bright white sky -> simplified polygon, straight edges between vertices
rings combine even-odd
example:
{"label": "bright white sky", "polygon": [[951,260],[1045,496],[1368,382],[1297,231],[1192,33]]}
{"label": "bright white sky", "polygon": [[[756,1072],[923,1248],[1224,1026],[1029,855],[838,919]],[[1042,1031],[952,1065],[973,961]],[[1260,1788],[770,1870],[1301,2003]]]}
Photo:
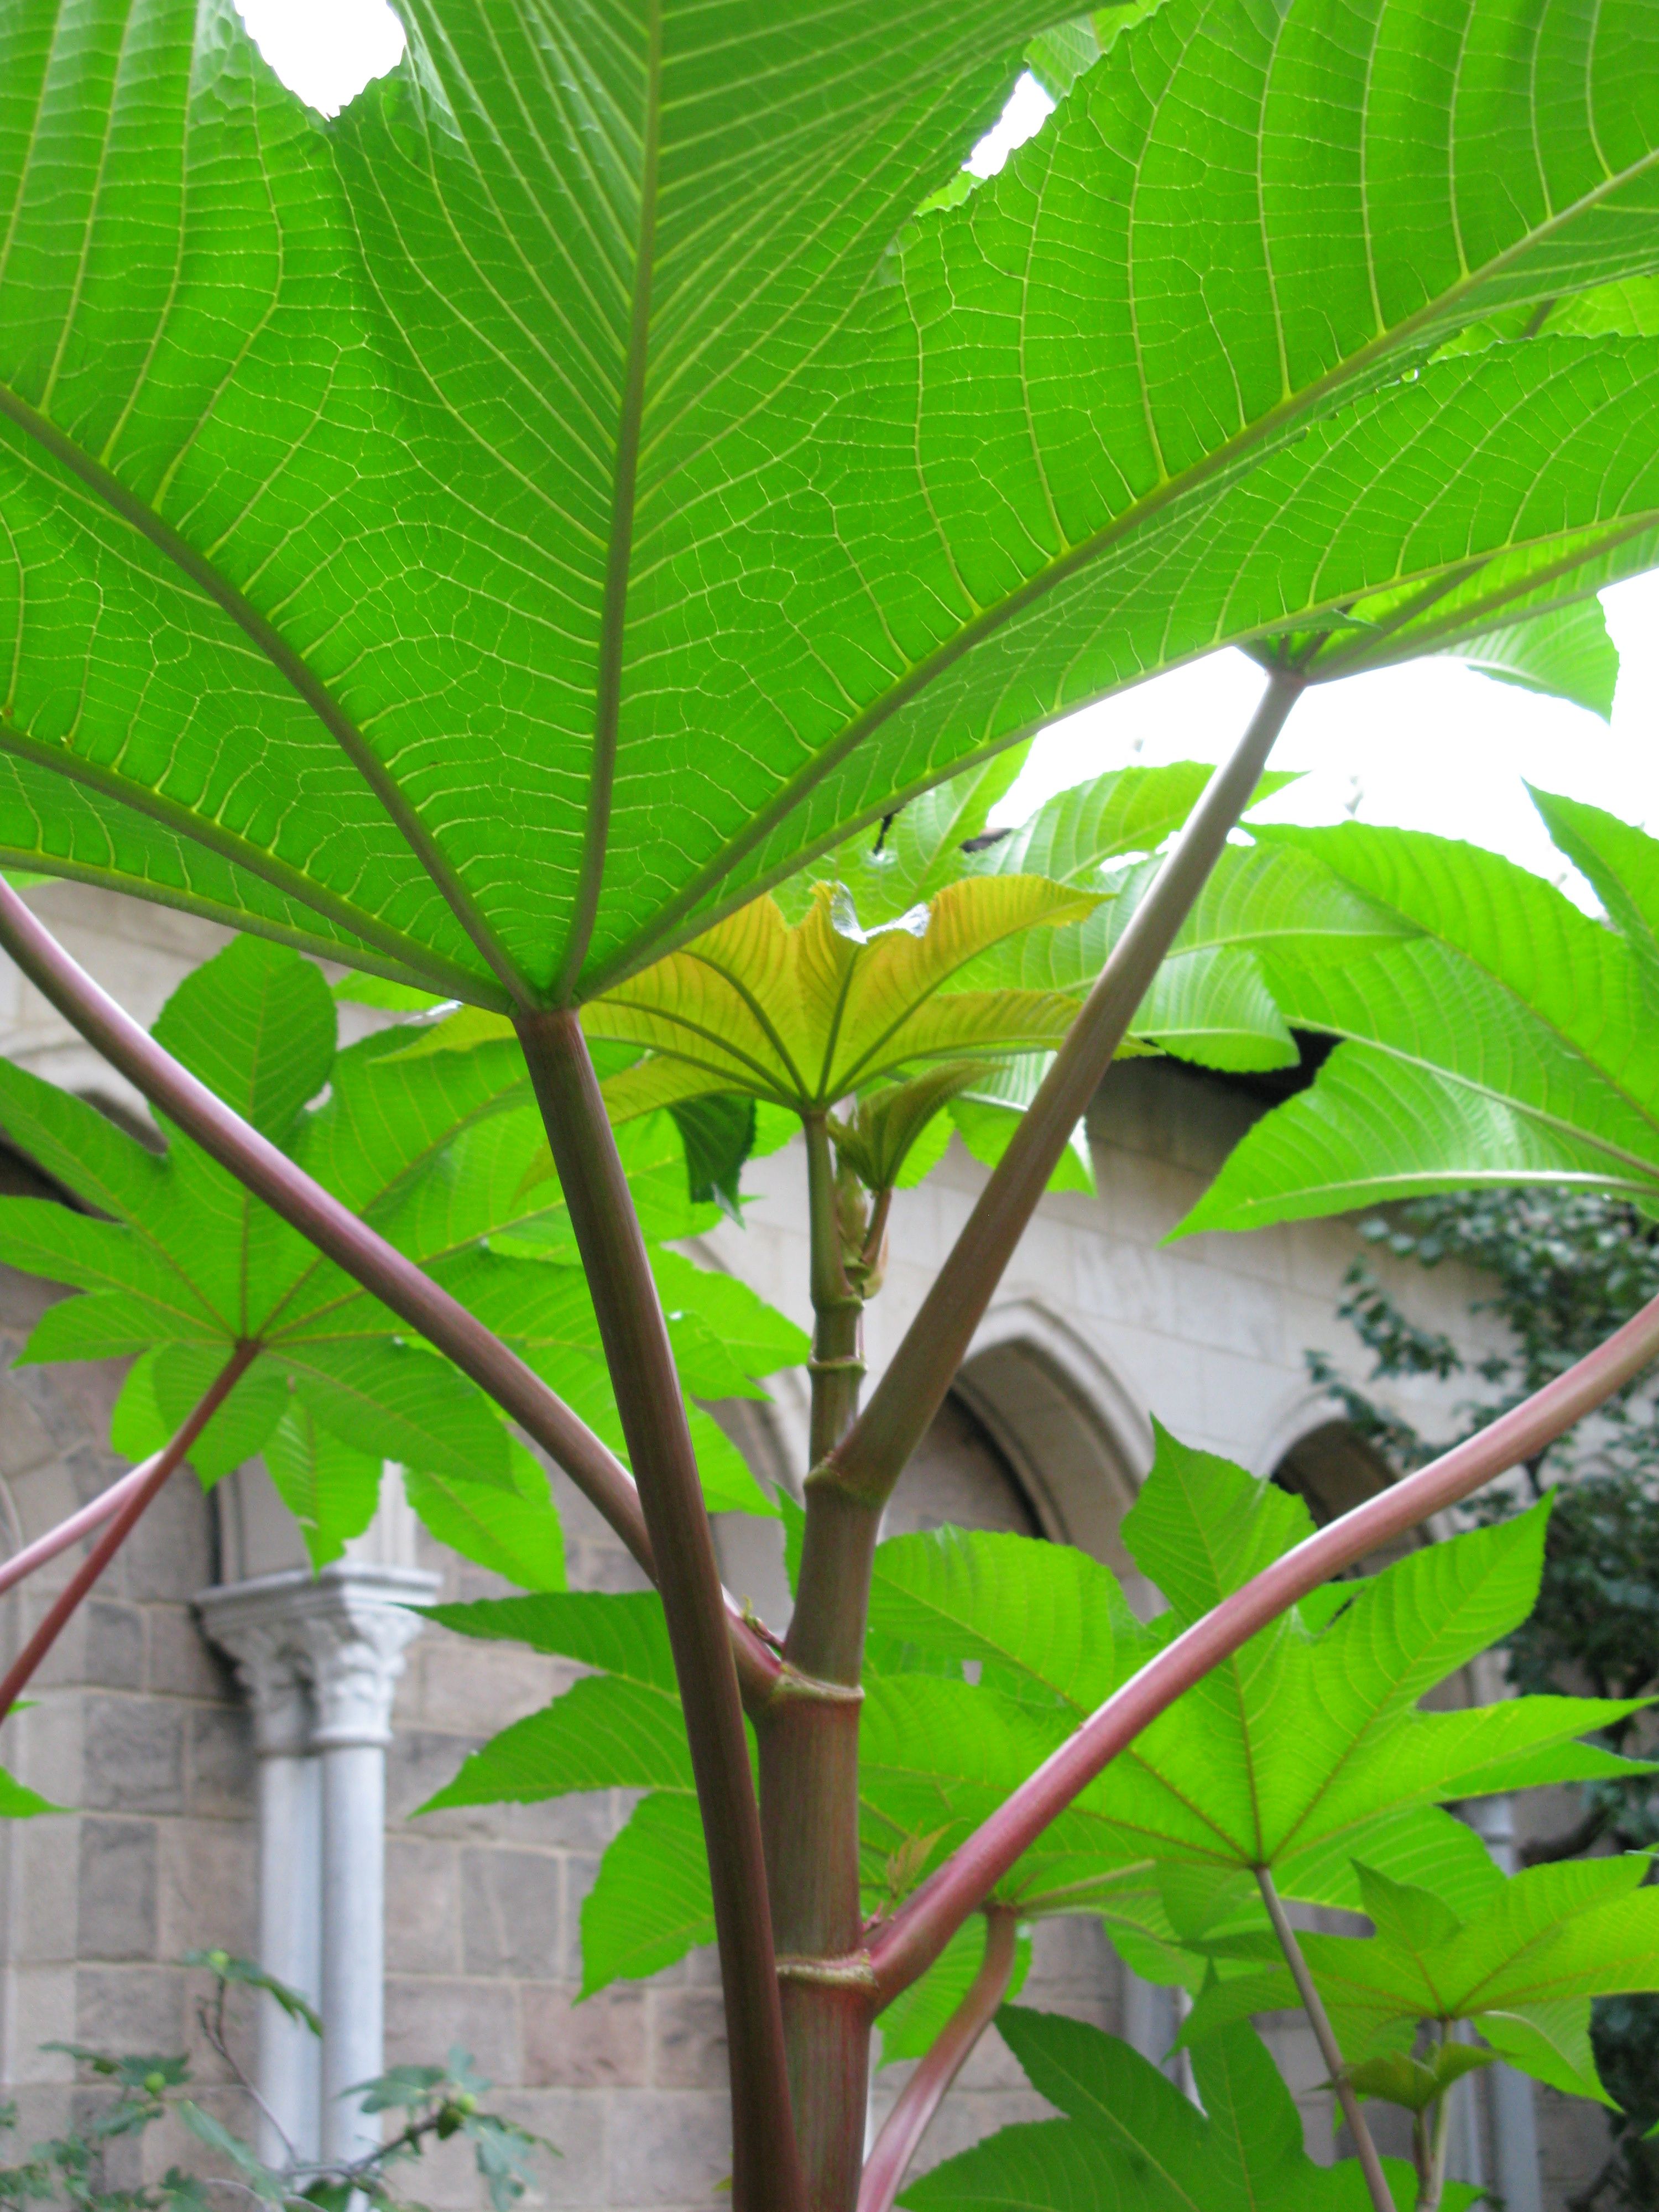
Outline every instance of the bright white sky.
{"label": "bright white sky", "polygon": [[[1659,575],[1647,575],[1604,594],[1605,611],[1623,663],[1612,726],[1580,709],[1477,676],[1453,662],[1431,660],[1327,687],[1304,698],[1280,742],[1274,764],[1308,772],[1270,811],[1279,818],[1328,822],[1353,810],[1364,820],[1420,828],[1486,843],[1559,880],[1565,871],[1526,799],[1525,782],[1584,799],[1659,830]],[[1217,757],[1242,729],[1261,685],[1261,673],[1242,655],[1229,651],[1067,719],[1038,738],[1027,768],[996,818],[1017,821],[1050,793],[1124,762]],[[383,0],[237,0],[247,26],[277,73],[311,104],[331,114],[399,58],[404,33]],[[1001,121],[974,152],[969,166],[988,175],[1043,121],[1050,104],[1030,76],[1021,78]]]}

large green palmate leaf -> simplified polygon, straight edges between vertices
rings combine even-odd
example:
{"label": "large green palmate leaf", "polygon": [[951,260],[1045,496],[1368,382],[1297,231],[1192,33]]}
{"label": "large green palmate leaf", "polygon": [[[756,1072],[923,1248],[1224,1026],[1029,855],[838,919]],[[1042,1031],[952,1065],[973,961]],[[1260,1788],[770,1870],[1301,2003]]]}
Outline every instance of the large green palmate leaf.
{"label": "large green palmate leaf", "polygon": [[[1008,2128],[908,2185],[899,2202],[921,2212],[1359,2212],[1371,2202],[1357,2160],[1318,2166],[1306,2154],[1301,2116],[1265,2046],[1248,2027],[1237,2027],[1194,2051],[1196,2104],[1124,2042],[1081,2021],[1008,2005],[997,2021],[1035,2089],[1060,2110],[1063,2118]],[[1390,2189],[1402,2210],[1415,2202],[1415,2178],[1402,2160],[1384,2161]],[[1473,2203],[1480,2192],[1455,2183],[1442,2199],[1449,2212]]]}
{"label": "large green palmate leaf", "polygon": [[0,508],[7,521],[0,858],[167,900],[485,1005],[593,994],[915,792],[1055,714],[1176,661],[1492,554],[1659,517],[1655,341],[1551,337],[1428,362],[1465,325],[1659,269],[1659,79],[1645,0],[1372,0],[1358,26],[1335,0],[1175,0],[1116,39],[1000,178],[911,222],[999,105],[1023,41],[1051,19],[1041,0],[919,0],[907,13],[850,0],[787,26],[745,0],[621,19],[587,9],[433,0],[410,9],[404,62],[325,128],[270,79],[225,0],[108,0],[68,16],[42,0],[11,0],[0,18]]}
{"label": "large green palmate leaf", "polygon": [[[1371,1583],[1336,1586],[1193,1692],[1118,1759],[1013,1870],[1002,1893],[1024,1912],[1099,1909],[1157,1978],[1195,1981],[1202,1973],[1178,1957],[1193,1908],[1168,1889],[1171,1869],[1201,1872],[1194,1898],[1226,1894],[1253,1925],[1261,1920],[1249,1869],[1266,1862],[1287,1894],[1357,1910],[1353,1855],[1472,1905],[1487,1863],[1476,1839],[1435,1807],[1481,1784],[1489,1759],[1522,1786],[1544,1772],[1604,1767],[1610,1755],[1571,1741],[1607,1720],[1611,1708],[1547,1699],[1450,1715],[1419,1713],[1418,1699],[1525,1613],[1535,1589],[1541,1518],[1500,1554],[1463,1539],[1415,1556]],[[1137,1624],[1104,1567],[1027,1539],[951,1531],[898,1540],[878,1549],[870,1615],[881,1659],[909,1650],[980,1668],[980,1685],[905,1673],[872,1684],[866,1759],[884,1762],[883,1788],[866,1790],[868,1841],[894,1851],[907,1835],[930,1838],[917,1874],[936,1861],[1069,1730],[1178,1629],[1310,1529],[1300,1503],[1166,1437],[1128,1534],[1139,1563],[1172,1601],[1154,1630]]]}
{"label": "large green palmate leaf", "polygon": [[[1334,884],[1386,911],[1407,936],[1370,949],[1316,930],[1260,948],[1274,999],[1291,1022],[1344,1038],[1310,1089],[1253,1128],[1182,1228],[1246,1227],[1432,1190],[1534,1182],[1614,1191],[1650,1209],[1659,1203],[1659,1063],[1651,1012],[1659,995],[1650,916],[1659,910],[1659,843],[1592,807],[1534,794],[1557,845],[1589,874],[1615,927],[1584,916],[1559,889],[1493,854],[1413,833],[1350,825],[1334,832],[1264,832],[1266,849],[1296,851]],[[1243,920],[1245,936],[1268,910],[1261,902]]]}
{"label": "large green palmate leaf", "polygon": [[[1100,1911],[1128,1956],[1161,1979],[1199,1985],[1217,1936],[1266,1929],[1251,1869],[1267,1863],[1287,1896],[1354,1911],[1364,1903],[1354,1861],[1432,1891],[1463,1917],[1479,1910],[1494,1876],[1479,1838],[1439,1808],[1465,1795],[1641,1769],[1577,1740],[1634,1708],[1595,1700],[1532,1697],[1485,1709],[1423,1713],[1419,1701],[1522,1617],[1536,1592],[1543,1515],[1418,1553],[1370,1582],[1332,1586],[1187,1695],[1044,1832],[996,1891],[1022,1917]],[[1162,1436],[1158,1462],[1127,1528],[1139,1563],[1171,1601],[1152,1627],[1137,1621],[1109,1570],[1075,1550],[1009,1534],[947,1529],[889,1540],[876,1552],[859,1755],[866,1907],[889,1911],[1176,1630],[1310,1530],[1300,1501]],[[648,1792],[610,1850],[583,1917],[586,1984],[658,1969],[713,1933],[707,1876],[690,1808],[689,1760],[657,1599],[586,1596],[495,1601],[440,1610],[447,1625],[475,1636],[519,1638],[599,1670],[472,1753],[434,1805],[538,1799],[609,1786]],[[940,2002],[960,1959],[926,1991]]]}
{"label": "large green palmate leaf", "polygon": [[[176,1431],[240,1340],[259,1354],[191,1453],[206,1480],[261,1452],[320,1565],[363,1528],[375,1508],[383,1462],[401,1462],[412,1501],[441,1540],[531,1588],[561,1587],[563,1550],[546,1480],[477,1389],[176,1130],[158,1156],[84,1103],[14,1066],[0,1062],[0,1118],[11,1140],[106,1218],[95,1219],[43,1200],[0,1200],[0,1248],[9,1261],[82,1291],[49,1307],[25,1347],[29,1361],[136,1356],[112,1429],[117,1449],[141,1458]],[[295,952],[246,936],[191,975],[168,1001],[155,1031],[182,1060],[494,1327],[620,1448],[622,1430],[561,1193],[524,1179],[545,1143],[515,1043],[405,1060],[395,1030],[336,1054],[334,1004],[313,965]],[[653,1247],[671,1301],[670,1326],[685,1388],[708,1399],[763,1393],[756,1377],[803,1357],[806,1338],[743,1287]],[[680,1238],[714,1218],[686,1200],[683,1149],[663,1119],[623,1134],[646,1233]],[[709,1503],[720,1509],[773,1510],[708,1413],[693,1411]]]}
{"label": "large green palmate leaf", "polygon": [[[1659,1984],[1659,1893],[1643,1887],[1650,1869],[1645,1855],[1537,1867],[1507,1879],[1493,1869],[1490,1891],[1479,1910],[1462,1916],[1430,1892],[1359,1868],[1364,1901],[1377,1932],[1369,1939],[1309,1935],[1304,1948],[1349,2063],[1407,2046],[1424,2020],[1449,2027],[1468,2021],[1505,2057],[1552,2087],[1612,2104],[1596,2073],[1589,2040],[1590,2002],[1595,1996],[1650,1990]],[[1287,1969],[1279,1960],[1206,1985],[1182,2030],[1182,2041],[1195,2044],[1252,2014],[1292,2006],[1299,2002]],[[1217,1948],[1262,1958],[1262,1950],[1247,1940]]]}

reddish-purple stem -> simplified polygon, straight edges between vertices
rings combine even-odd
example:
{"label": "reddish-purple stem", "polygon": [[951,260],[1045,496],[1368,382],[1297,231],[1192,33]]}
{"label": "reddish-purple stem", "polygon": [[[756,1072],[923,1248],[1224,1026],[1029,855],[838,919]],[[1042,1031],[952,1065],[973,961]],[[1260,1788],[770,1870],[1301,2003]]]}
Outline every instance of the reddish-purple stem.
{"label": "reddish-purple stem", "polygon": [[1531,1457],[1635,1377],[1659,1352],[1659,1298],[1656,1298],[1601,1346],[1481,1432],[1302,1542],[1187,1630],[1103,1705],[936,1872],[872,1938],[866,1949],[884,2005],[915,1980],[1042,1832],[1106,1766],[1174,1702],[1289,1607],[1345,1568]]}
{"label": "reddish-purple stem", "polygon": [[81,1509],[0,1565],[0,1595],[7,1591],[110,1517],[149,1478],[156,1462],[153,1455],[118,1480]]}
{"label": "reddish-purple stem", "polygon": [[235,1346],[218,1376],[167,1446],[133,1474],[138,1480],[118,1510],[110,1527],[61,1593],[0,1684],[0,1722],[6,1717],[68,1622],[151,1503],[258,1353],[258,1346],[241,1342]]}
{"label": "reddish-purple stem", "polygon": [[1218,767],[1118,939],[1054,1060],[863,1411],[810,1479],[816,1486],[833,1486],[874,1508],[883,1505],[945,1400],[1000,1282],[1057,1164],[1256,786],[1276,738],[1305,686],[1299,673],[1274,670],[1248,728],[1230,758]]}
{"label": "reddish-purple stem", "polygon": [[959,2071],[1001,2004],[1013,1972],[1017,1942],[1016,1915],[1010,1910],[994,1908],[988,1912],[986,1951],[973,1984],[925,2057],[920,2061],[884,2124],[864,2170],[856,2212],[890,2212],[915,2154]]}
{"label": "reddish-purple stem", "polygon": [[[654,1581],[654,1565],[636,1486],[621,1462],[528,1366],[469,1311],[239,1115],[155,1042],[67,953],[13,888],[0,878],[0,944],[52,1004],[147,1098],[283,1218],[448,1357],[554,1458],[619,1534],[636,1560]],[[763,1702],[780,1678],[778,1656],[727,1598],[735,1660],[746,1697]]]}

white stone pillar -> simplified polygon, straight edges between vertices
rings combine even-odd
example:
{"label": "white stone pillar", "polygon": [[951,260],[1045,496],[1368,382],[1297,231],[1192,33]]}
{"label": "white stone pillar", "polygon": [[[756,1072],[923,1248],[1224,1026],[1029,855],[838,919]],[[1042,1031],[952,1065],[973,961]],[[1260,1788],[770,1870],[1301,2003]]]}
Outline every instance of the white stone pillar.
{"label": "white stone pillar", "polygon": [[[1489,2088],[1496,2189],[1506,2212],[1542,2212],[1537,2130],[1533,2083],[1528,2076],[1504,2064],[1489,2067],[1482,2076]],[[1510,1797],[1499,1796],[1466,1802],[1462,1814],[1484,1840],[1493,1860],[1504,1874],[1513,1875],[1518,1866]]]}
{"label": "white stone pillar", "polygon": [[[268,1999],[261,2003],[258,2087],[303,2161],[356,2157],[380,2140],[378,2118],[368,2118],[340,2093],[384,2070],[385,1755],[393,1698],[407,1646],[422,1625],[410,1607],[432,1601],[438,1577],[410,1569],[348,1558],[313,1575],[301,1568],[204,1592],[197,1602],[209,1634],[231,1652],[253,1703],[259,1767],[260,1964],[306,1996],[323,2017],[323,2048]],[[283,2150],[275,2128],[267,2126],[268,2150],[279,2160]]]}
{"label": "white stone pillar", "polygon": [[[311,1753],[312,1715],[309,1688],[291,1639],[289,1615],[295,1588],[310,1577],[278,1574],[204,1593],[197,1602],[209,1635],[231,1655],[252,1705],[258,1765],[258,1959],[265,1970],[318,2007],[321,1986],[321,1806],[316,1760]],[[267,1996],[258,2000],[257,2082],[269,2112],[259,2118],[260,2155],[278,2166],[290,2155],[310,2163],[320,2155],[320,2073],[318,2039]]]}
{"label": "white stone pillar", "polygon": [[343,1562],[325,1570],[295,1618],[310,1678],[315,1716],[311,1741],[322,1770],[322,2015],[324,2019],[322,2151],[326,2160],[355,2158],[380,2140],[380,2116],[366,2116],[343,2092],[384,2070],[385,1753],[391,1738],[391,1711],[406,1647],[421,1626],[408,1605],[432,1599],[438,1578],[406,1569]]}

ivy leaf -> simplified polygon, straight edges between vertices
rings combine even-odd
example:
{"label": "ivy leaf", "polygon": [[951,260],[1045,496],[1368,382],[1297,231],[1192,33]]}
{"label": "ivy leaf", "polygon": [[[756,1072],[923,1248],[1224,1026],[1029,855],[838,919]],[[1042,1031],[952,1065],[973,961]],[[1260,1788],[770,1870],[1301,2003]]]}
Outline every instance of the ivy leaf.
{"label": "ivy leaf", "polygon": [[[1036,2090],[1066,2115],[1060,2119],[1009,2128],[908,2185],[899,2201],[919,2212],[990,2212],[991,2206],[1024,2205],[1037,2212],[1363,2212],[1371,2201],[1356,2160],[1319,2166],[1306,2155],[1300,2114],[1266,2048],[1248,2028],[1237,2027],[1194,2051],[1197,2105],[1125,2043],[1082,2022],[1009,2005],[999,2012],[997,2024]],[[1389,2160],[1384,2169],[1401,2212],[1415,2202],[1415,2178],[1403,2160]],[[1480,2192],[1454,2183],[1443,2201],[1462,2212]]]}

